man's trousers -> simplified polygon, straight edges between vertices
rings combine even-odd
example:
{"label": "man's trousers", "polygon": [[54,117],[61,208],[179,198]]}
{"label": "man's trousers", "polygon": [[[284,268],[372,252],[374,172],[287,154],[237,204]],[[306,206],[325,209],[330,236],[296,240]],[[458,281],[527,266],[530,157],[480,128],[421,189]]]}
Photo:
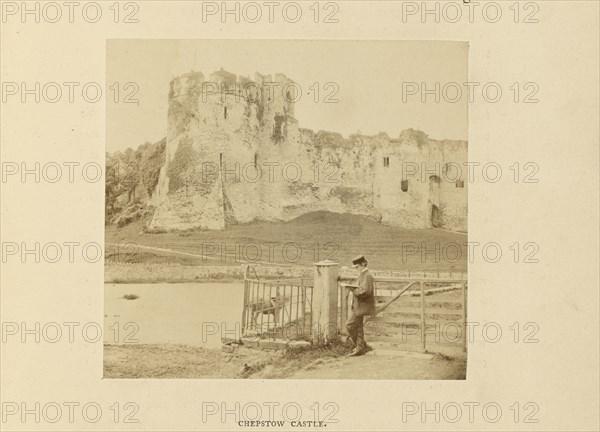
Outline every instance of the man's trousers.
{"label": "man's trousers", "polygon": [[363,316],[356,316],[355,311],[351,310],[346,324],[346,328],[349,335],[357,350],[364,352],[366,348],[366,342],[364,338]]}

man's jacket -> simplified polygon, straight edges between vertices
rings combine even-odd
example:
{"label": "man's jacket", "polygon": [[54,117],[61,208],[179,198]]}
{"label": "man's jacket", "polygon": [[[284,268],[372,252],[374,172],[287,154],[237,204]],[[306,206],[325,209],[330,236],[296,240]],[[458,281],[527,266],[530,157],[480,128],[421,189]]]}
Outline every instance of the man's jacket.
{"label": "man's jacket", "polygon": [[375,312],[374,279],[367,269],[360,274],[355,283],[359,288],[353,289],[352,308],[356,316],[373,315]]}

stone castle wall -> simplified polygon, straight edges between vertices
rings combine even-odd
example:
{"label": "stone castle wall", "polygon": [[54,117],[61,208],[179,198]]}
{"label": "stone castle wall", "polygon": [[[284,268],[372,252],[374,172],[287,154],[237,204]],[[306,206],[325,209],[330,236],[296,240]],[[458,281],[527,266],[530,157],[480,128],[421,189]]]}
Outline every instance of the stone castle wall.
{"label": "stone castle wall", "polygon": [[[420,131],[406,130],[395,140],[383,133],[375,136],[353,135],[346,139],[337,133],[300,129],[294,116],[293,87],[286,75],[264,76],[257,73],[253,81],[221,70],[205,79],[202,73],[196,72],[177,77],[170,84],[166,158],[152,202],[157,207],[150,229],[222,229],[231,224],[249,222],[256,219],[271,220],[289,220],[306,213],[321,210],[365,215],[386,224],[409,228],[437,227],[461,231],[467,231],[467,181],[456,183],[458,165],[465,181],[467,154],[467,143],[463,141],[435,141]],[[408,180],[406,191],[402,189],[402,179]]]}

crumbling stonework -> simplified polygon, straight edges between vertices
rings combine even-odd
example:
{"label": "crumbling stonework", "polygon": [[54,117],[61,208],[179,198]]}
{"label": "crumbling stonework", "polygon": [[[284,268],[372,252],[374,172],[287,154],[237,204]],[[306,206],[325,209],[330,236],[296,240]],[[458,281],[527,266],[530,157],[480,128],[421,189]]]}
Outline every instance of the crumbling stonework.
{"label": "crumbling stonework", "polygon": [[170,85],[166,157],[152,201],[157,208],[149,229],[223,229],[230,224],[249,222],[255,219],[272,220],[289,220],[309,212],[323,210],[364,215],[383,223],[406,228],[436,227],[462,231],[467,231],[467,184],[466,177],[467,141],[432,140],[422,131],[404,130],[396,140],[383,133],[373,136],[355,135],[345,138],[337,133],[300,129],[294,115],[294,87],[285,75],[265,76],[257,74],[254,81],[221,70],[204,79],[203,73],[195,72],[175,78]]}

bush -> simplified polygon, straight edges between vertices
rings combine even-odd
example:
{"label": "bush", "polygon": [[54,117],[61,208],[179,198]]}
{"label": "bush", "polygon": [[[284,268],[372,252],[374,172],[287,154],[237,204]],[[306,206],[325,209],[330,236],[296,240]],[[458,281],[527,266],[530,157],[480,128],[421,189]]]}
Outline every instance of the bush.
{"label": "bush", "polygon": [[142,230],[143,233],[146,234],[165,234],[169,232],[167,229],[163,228],[152,228],[152,229],[147,226],[144,226]]}
{"label": "bush", "polygon": [[136,203],[126,208],[121,214],[120,214],[113,219],[113,224],[114,222],[119,229],[127,225],[144,217],[152,215],[153,209],[140,203]]}
{"label": "bush", "polygon": [[141,200],[145,201],[147,197],[139,194],[141,189],[146,192],[149,198],[154,191],[159,180],[160,170],[165,162],[166,138],[156,143],[145,143],[136,150],[129,148],[124,152],[107,153],[105,165],[105,221],[114,223],[122,216],[119,223],[121,227],[139,218],[130,207]]}

